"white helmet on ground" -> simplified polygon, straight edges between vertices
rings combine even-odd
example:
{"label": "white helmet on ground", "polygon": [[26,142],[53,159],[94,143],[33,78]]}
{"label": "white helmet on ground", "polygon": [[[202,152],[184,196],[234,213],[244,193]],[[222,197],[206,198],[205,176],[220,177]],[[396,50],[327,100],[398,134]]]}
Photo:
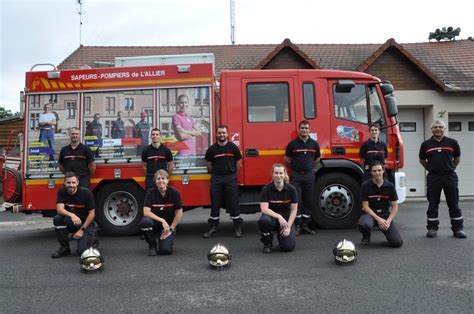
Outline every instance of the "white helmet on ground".
{"label": "white helmet on ground", "polygon": [[80,260],[81,270],[84,272],[92,272],[98,270],[102,270],[104,266],[104,261],[98,249],[93,247],[90,247],[81,254]]}
{"label": "white helmet on ground", "polygon": [[208,254],[208,259],[210,266],[214,269],[221,270],[230,266],[231,262],[231,256],[228,249],[223,245],[219,243],[212,248]]}
{"label": "white helmet on ground", "polygon": [[354,244],[350,241],[345,239],[336,244],[336,246],[333,251],[333,253],[336,264],[348,264],[353,263],[356,261],[357,257],[357,251]]}

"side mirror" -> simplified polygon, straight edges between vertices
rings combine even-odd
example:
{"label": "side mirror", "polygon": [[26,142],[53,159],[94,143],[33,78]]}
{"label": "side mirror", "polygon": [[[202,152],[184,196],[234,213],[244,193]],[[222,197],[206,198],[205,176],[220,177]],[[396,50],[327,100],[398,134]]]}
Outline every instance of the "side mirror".
{"label": "side mirror", "polygon": [[385,101],[387,110],[387,113],[389,117],[393,117],[397,116],[398,112],[397,102],[395,97],[391,95],[387,95],[384,97]]}
{"label": "side mirror", "polygon": [[355,82],[351,80],[338,80],[336,85],[335,90],[338,93],[350,93],[351,91],[355,86]]}
{"label": "side mirror", "polygon": [[389,82],[382,82],[380,86],[381,88],[382,93],[384,96],[393,93],[394,89],[392,84]]}

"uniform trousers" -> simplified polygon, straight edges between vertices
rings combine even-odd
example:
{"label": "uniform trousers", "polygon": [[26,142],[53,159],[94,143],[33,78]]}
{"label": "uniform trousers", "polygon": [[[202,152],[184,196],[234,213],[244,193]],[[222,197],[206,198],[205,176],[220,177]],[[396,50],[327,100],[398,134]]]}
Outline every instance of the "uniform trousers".
{"label": "uniform trousers", "polygon": [[221,207],[225,207],[230,213],[230,217],[236,225],[242,224],[242,220],[240,216],[240,210],[238,202],[238,182],[235,174],[230,174],[228,175],[212,175],[211,182],[211,210],[210,217],[208,221],[211,226],[216,226],[219,224],[220,210]]}
{"label": "uniform trousers", "polygon": [[[173,232],[165,239],[161,240],[159,237],[163,230],[162,224],[148,217],[143,217],[139,225],[141,229],[150,248],[157,247],[158,249],[158,253],[163,255],[167,255],[172,253],[174,242],[175,237],[175,233]],[[156,242],[158,237],[158,243]]]}
{"label": "uniform trousers", "polygon": [[[56,215],[53,220],[55,231],[58,241],[62,247],[69,247],[69,240],[70,242],[69,232],[74,233],[78,231],[81,227],[84,221],[82,221],[81,225],[75,225],[70,217],[60,215]],[[98,243],[98,237],[97,233],[95,229],[95,224],[91,223],[86,229],[83,234],[82,238],[77,241],[77,253],[80,255],[87,249],[92,246],[97,247]]]}
{"label": "uniform trousers", "polygon": [[287,237],[283,237],[280,233],[281,228],[278,220],[274,218],[264,214],[263,213],[258,222],[259,228],[261,232],[261,240],[265,245],[272,246],[273,240],[273,232],[276,231],[280,249],[283,251],[293,251],[296,245],[295,224],[292,225],[290,233]]}
{"label": "uniform trousers", "polygon": [[[403,242],[399,231],[394,221],[392,221],[389,228],[386,230],[381,230],[385,236],[388,242],[389,246],[394,247],[398,247],[402,246]],[[370,237],[372,228],[374,227],[376,223],[375,219],[371,216],[367,214],[363,214],[359,220],[359,229],[363,236],[367,236]],[[379,216],[385,219],[388,218],[388,214]]]}
{"label": "uniform trousers", "polygon": [[458,196],[458,178],[456,172],[445,174],[427,174],[427,198],[429,202],[427,213],[427,229],[431,229],[438,230],[439,222],[438,212],[441,194],[441,190],[443,190],[445,195],[447,204],[449,209],[449,214],[451,221],[451,229],[455,231],[463,229],[463,219],[461,210],[458,204],[459,197]]}

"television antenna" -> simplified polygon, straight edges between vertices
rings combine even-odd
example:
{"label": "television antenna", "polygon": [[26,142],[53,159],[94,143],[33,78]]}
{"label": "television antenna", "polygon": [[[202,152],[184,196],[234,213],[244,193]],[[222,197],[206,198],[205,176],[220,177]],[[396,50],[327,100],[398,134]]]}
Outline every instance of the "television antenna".
{"label": "television antenna", "polygon": [[235,43],[235,0],[230,0],[230,11],[231,29],[231,40],[233,46]]}
{"label": "television antenna", "polygon": [[82,17],[85,13],[82,10],[82,8],[83,0],[77,0],[78,4],[79,4],[79,8],[78,13],[80,18],[79,29],[79,41],[80,47],[82,44],[82,27],[83,23],[82,21]]}

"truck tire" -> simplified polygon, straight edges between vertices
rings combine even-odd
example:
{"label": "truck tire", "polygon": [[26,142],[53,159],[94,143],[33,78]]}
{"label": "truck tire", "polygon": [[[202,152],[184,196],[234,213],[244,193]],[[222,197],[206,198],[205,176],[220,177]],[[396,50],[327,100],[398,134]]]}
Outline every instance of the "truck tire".
{"label": "truck tire", "polygon": [[22,191],[22,187],[21,174],[18,170],[10,168],[5,169],[6,173],[5,180],[3,180],[3,186],[2,190],[3,196],[5,202],[16,203],[21,201]]}
{"label": "truck tire", "polygon": [[104,233],[110,235],[132,235],[137,233],[139,229],[138,225],[143,216],[143,208],[144,192],[140,187],[133,183],[129,182],[119,182],[115,183],[109,183],[101,188],[96,195],[96,220],[99,226]]}
{"label": "truck tire", "polygon": [[318,226],[329,229],[348,228],[353,226],[360,216],[361,212],[360,184],[355,179],[344,173],[328,173],[316,178],[315,187],[315,197],[312,215],[313,219]]}

